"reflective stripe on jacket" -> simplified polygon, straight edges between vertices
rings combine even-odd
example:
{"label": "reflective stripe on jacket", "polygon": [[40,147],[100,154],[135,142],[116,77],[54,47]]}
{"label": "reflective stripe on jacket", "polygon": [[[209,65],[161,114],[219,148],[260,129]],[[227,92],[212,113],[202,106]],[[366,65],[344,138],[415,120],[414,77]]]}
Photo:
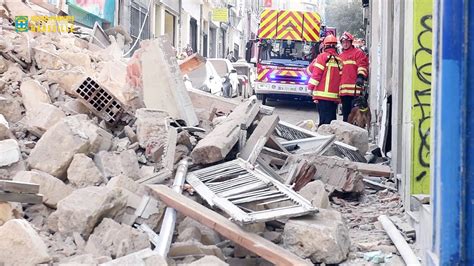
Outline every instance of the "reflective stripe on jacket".
{"label": "reflective stripe on jacket", "polygon": [[352,47],[342,52],[339,56],[344,64],[342,73],[339,96],[352,96],[360,94],[362,88],[356,88],[356,82],[358,74],[363,75],[367,80],[368,76],[368,70],[369,64],[368,59],[364,52],[356,48]]}
{"label": "reflective stripe on jacket", "polygon": [[339,58],[335,49],[331,48],[325,50],[323,53],[319,54],[317,58],[309,65],[308,70],[311,74],[311,77],[308,83],[308,88],[312,91],[313,99],[316,100],[320,100],[339,101],[339,88],[343,65],[341,59]]}

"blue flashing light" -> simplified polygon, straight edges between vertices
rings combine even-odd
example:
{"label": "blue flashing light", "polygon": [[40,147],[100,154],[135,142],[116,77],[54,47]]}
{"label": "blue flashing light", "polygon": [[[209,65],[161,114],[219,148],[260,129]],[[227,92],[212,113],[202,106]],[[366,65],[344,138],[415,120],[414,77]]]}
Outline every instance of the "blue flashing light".
{"label": "blue flashing light", "polygon": [[301,78],[302,81],[304,81],[308,80],[308,76],[304,75],[302,75]]}
{"label": "blue flashing light", "polygon": [[270,78],[273,79],[277,78],[276,77],[276,76],[273,72],[271,75],[270,73]]}

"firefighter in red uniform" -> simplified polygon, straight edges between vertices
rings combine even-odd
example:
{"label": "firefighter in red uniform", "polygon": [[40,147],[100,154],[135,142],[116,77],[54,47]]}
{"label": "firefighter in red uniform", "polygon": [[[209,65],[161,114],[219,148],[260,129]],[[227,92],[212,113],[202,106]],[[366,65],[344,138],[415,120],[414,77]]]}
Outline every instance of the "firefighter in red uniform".
{"label": "firefighter in red uniform", "polygon": [[324,51],[320,54],[317,57],[308,67],[308,72],[311,73],[311,77],[308,83],[308,88],[314,101],[318,103],[319,115],[319,125],[326,124],[330,124],[332,120],[336,120],[337,108],[339,101],[339,88],[342,71],[342,61],[338,56],[336,50],[337,40],[335,36],[329,35],[324,40]]}
{"label": "firefighter in red uniform", "polygon": [[353,106],[352,105],[354,98],[360,95],[362,91],[364,83],[368,76],[368,68],[369,64],[368,59],[364,52],[352,45],[354,38],[350,33],[344,32],[340,39],[343,51],[339,56],[343,62],[344,67],[343,68],[339,94],[341,98],[342,105],[343,121],[347,122],[348,118]]}

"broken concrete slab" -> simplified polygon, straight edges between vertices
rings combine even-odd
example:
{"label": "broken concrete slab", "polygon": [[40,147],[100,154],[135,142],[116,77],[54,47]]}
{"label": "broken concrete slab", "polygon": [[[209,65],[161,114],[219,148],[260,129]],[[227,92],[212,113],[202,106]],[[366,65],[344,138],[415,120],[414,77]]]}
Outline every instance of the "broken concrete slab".
{"label": "broken concrete slab", "polygon": [[75,154],[80,153],[88,154],[97,152],[103,150],[107,150],[112,146],[111,134],[93,124],[85,115],[77,115],[65,118],[54,125],[44,133],[42,137],[37,143],[34,149],[32,150],[28,159],[28,163],[31,168],[43,171],[57,177],[63,177],[66,173],[67,169]]}
{"label": "broken concrete slab", "polygon": [[46,70],[57,70],[65,68],[66,63],[56,52],[54,46],[51,47],[53,48],[42,46],[44,47],[35,47],[33,48],[34,52],[34,58],[38,67],[38,68]]}
{"label": "broken concrete slab", "polygon": [[318,180],[311,182],[304,186],[298,193],[306,199],[311,202],[314,207],[327,209],[330,208],[329,197],[323,182],[319,180]]}
{"label": "broken concrete slab", "polygon": [[145,186],[138,183],[125,175],[117,175],[110,179],[107,184],[107,187],[112,188],[110,189],[117,188],[122,188],[140,196],[144,195],[146,191],[146,190]]}
{"label": "broken concrete slab", "polygon": [[187,228],[197,228],[199,231],[201,235],[201,239],[199,241],[206,245],[215,245],[221,242],[222,240],[219,234],[213,230],[192,219],[192,218],[187,217],[179,224],[178,229],[178,233],[179,235],[184,234],[185,230],[187,230]]}
{"label": "broken concrete slab", "polygon": [[0,167],[8,166],[13,164],[21,160],[22,156],[21,155],[20,149],[17,141],[13,139],[8,139],[4,140],[0,140]]}
{"label": "broken concrete slab", "polygon": [[70,95],[74,95],[75,85],[77,84],[86,77],[86,74],[81,70],[77,68],[73,68],[68,70],[48,70],[41,76],[50,84],[54,83],[59,84],[59,87],[66,93]]}
{"label": "broken concrete slab", "polygon": [[186,227],[178,236],[176,242],[196,241],[201,242],[202,236],[201,232],[200,231],[197,227],[193,226],[191,227]]}
{"label": "broken concrete slab", "polygon": [[226,260],[221,250],[217,246],[213,245],[205,245],[200,242],[196,241],[187,241],[185,242],[175,242],[171,245],[168,256],[173,257],[178,257],[190,255],[210,255],[215,256],[223,260]]}
{"label": "broken concrete slab", "polygon": [[63,50],[59,52],[58,56],[65,62],[73,66],[78,66],[83,68],[87,71],[91,71],[92,69],[91,63],[91,59],[89,55],[85,53],[76,53],[65,50]]}
{"label": "broken concrete slab", "polygon": [[[199,122],[188,94],[171,43],[166,36],[161,36],[152,40],[147,40],[141,43],[141,48],[134,53],[134,59],[138,60],[139,70],[138,77],[143,93],[143,99],[147,108],[151,108],[163,110],[169,113],[174,119],[182,119],[186,122],[188,126],[196,126]],[[137,63],[133,59],[129,64]],[[158,69],[157,66],[165,66]]]}
{"label": "broken concrete slab", "polygon": [[357,148],[363,156],[368,150],[369,139],[368,138],[368,130],[361,128],[340,120],[333,120],[330,125],[323,125],[318,128],[318,134],[329,135],[333,134],[336,136],[336,140],[353,146]]}
{"label": "broken concrete slab", "polygon": [[137,129],[136,135],[141,148],[146,148],[148,142],[157,139],[161,139],[166,132],[169,126],[168,122],[169,114],[166,112],[158,110],[145,108],[137,109],[135,113],[136,120],[135,124]]}
{"label": "broken concrete slab", "polygon": [[86,239],[103,217],[114,218],[122,212],[126,204],[126,199],[120,189],[112,189],[105,187],[88,187],[76,190],[67,197],[60,201],[57,206],[57,210],[49,217],[50,228],[54,231],[56,230],[64,235],[71,235],[75,232],[79,233]]}
{"label": "broken concrete slab", "polygon": [[330,210],[320,209],[320,212],[316,215],[309,217],[291,219],[286,223],[282,237],[284,246],[290,251],[303,258],[309,258],[315,263],[337,264],[343,262],[347,258],[350,247],[350,242],[349,233],[347,228],[340,213],[334,210]]}
{"label": "broken concrete slab", "polygon": [[28,112],[32,111],[41,103],[50,104],[51,100],[49,95],[47,89],[43,86],[36,80],[31,79],[22,82],[20,88],[21,96],[22,94],[23,104]]}
{"label": "broken concrete slab", "polygon": [[146,266],[152,266],[154,265],[167,266],[168,264],[166,260],[155,252],[150,249],[145,249],[140,251],[139,251],[117,259],[101,264],[101,266],[120,266],[125,265]]}
{"label": "broken concrete slab", "polygon": [[68,168],[67,173],[67,178],[72,185],[78,188],[81,188],[89,186],[97,186],[101,184],[106,182],[106,179],[104,178],[92,159],[87,156],[83,154],[75,154],[71,163]]}
{"label": "broken concrete slab", "polygon": [[138,163],[137,156],[134,150],[127,150],[122,152],[110,152],[102,151],[98,153],[94,156],[94,160],[97,166],[105,178],[109,178],[120,175],[124,175],[134,180],[140,179],[139,165]]}
{"label": "broken concrete slab", "polygon": [[12,123],[15,123],[19,121],[23,118],[22,111],[22,106],[21,108],[20,103],[17,99],[10,97],[4,97],[0,96],[0,114],[2,114],[6,119],[8,121]]}
{"label": "broken concrete slab", "polygon": [[73,189],[65,184],[60,180],[52,176],[47,173],[36,170],[31,171],[23,171],[16,174],[13,178],[14,181],[33,183],[38,184],[40,187],[39,193],[43,195],[43,203],[47,206],[51,208],[56,208],[58,202],[66,197],[72,193]]}
{"label": "broken concrete slab", "polygon": [[27,115],[25,123],[26,123],[29,132],[40,138],[47,130],[60,121],[66,116],[62,110],[50,104],[44,103],[36,103],[33,108],[27,111]]}
{"label": "broken concrete slab", "polygon": [[0,263],[7,265],[33,265],[50,262],[51,258],[48,252],[47,246],[45,244],[33,227],[25,220],[21,219],[8,220],[3,226],[0,226],[0,251]]}
{"label": "broken concrete slab", "polygon": [[147,248],[151,248],[149,239],[147,234],[136,229],[128,225],[122,225],[111,219],[105,218],[94,230],[90,236],[85,247],[84,251],[90,254],[97,256],[105,255],[114,258],[118,258],[137,251]]}
{"label": "broken concrete slab", "polygon": [[206,255],[200,259],[197,260],[191,263],[187,264],[189,266],[206,266],[210,265],[217,266],[227,266],[229,265],[219,258],[215,256]]}
{"label": "broken concrete slab", "polygon": [[251,97],[250,99],[237,106],[232,113],[228,116],[224,122],[216,126],[205,138],[198,142],[191,154],[194,163],[199,164],[210,164],[224,159],[239,139],[241,125],[249,126],[255,118],[259,111],[259,104],[255,97]]}
{"label": "broken concrete slab", "polygon": [[71,115],[82,114],[87,114],[87,115],[91,113],[89,109],[78,99],[73,99],[66,101],[63,106],[63,111],[67,114]]}

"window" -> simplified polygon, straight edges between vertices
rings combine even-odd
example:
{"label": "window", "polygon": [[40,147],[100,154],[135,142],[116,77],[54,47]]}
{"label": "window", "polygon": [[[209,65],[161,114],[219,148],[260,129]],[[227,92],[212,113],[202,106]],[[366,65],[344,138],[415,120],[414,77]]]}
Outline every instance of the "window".
{"label": "window", "polygon": [[146,8],[141,6],[132,0],[130,8],[131,12],[130,23],[130,35],[133,40],[132,45],[138,37],[141,28],[143,24],[145,24],[138,43],[134,48],[131,54],[140,47],[139,42],[142,40],[149,39],[150,35],[149,16],[147,18],[145,22],[145,17],[147,12]]}

